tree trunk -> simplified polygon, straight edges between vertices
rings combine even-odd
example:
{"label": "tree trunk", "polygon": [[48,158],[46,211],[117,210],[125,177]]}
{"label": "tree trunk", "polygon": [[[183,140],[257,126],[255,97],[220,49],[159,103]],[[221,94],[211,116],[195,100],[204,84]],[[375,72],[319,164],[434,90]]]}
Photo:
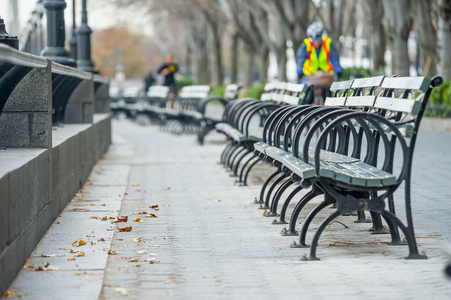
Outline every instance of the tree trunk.
{"label": "tree trunk", "polygon": [[266,47],[262,47],[262,50],[258,51],[260,52],[261,63],[260,72],[260,81],[261,83],[265,83],[268,82],[268,78],[269,58],[269,49]]}
{"label": "tree trunk", "polygon": [[278,80],[281,81],[287,81],[287,76],[286,71],[287,71],[286,67],[287,61],[286,51],[285,49],[281,49],[276,55],[277,56],[278,72]]}
{"label": "tree trunk", "polygon": [[367,21],[369,26],[368,27],[371,32],[371,39],[369,39],[370,47],[371,57],[373,64],[373,70],[376,72],[383,71],[385,64],[384,55],[386,47],[385,33],[383,25],[381,22],[384,14],[381,0],[366,0],[365,4],[365,18]]}
{"label": "tree trunk", "polygon": [[408,54],[407,42],[412,25],[412,19],[410,13],[410,0],[399,0],[395,1],[389,0],[383,0],[384,10],[384,19],[386,31],[392,56],[392,72],[394,75],[405,76],[409,76],[410,62]]}
{"label": "tree trunk", "polygon": [[215,60],[215,81],[216,85],[220,86],[223,85],[224,77],[224,71],[222,61],[222,54],[221,39],[219,31],[218,24],[214,22],[210,22],[210,27],[212,32],[213,38],[213,48]]}
{"label": "tree trunk", "polygon": [[197,80],[198,84],[210,84],[210,76],[209,63],[207,58],[207,53],[206,51],[204,56],[200,55],[197,55]]}
{"label": "tree trunk", "polygon": [[192,53],[191,48],[189,44],[190,43],[186,43],[186,48],[185,63],[185,67],[184,76],[191,77],[192,73],[191,67],[192,69],[191,62],[191,57]]}
{"label": "tree trunk", "polygon": [[414,25],[417,36],[417,41],[419,45],[420,49],[420,63],[423,67],[423,75],[426,76],[437,75],[437,63],[438,59],[437,44],[437,36],[434,30],[432,21],[431,10],[432,12],[431,4],[431,0],[415,0],[416,9],[415,10],[416,12],[415,25]]}
{"label": "tree trunk", "polygon": [[244,46],[245,50],[245,56],[246,54],[244,65],[244,87],[248,87],[252,86],[254,79],[255,56],[255,49],[250,45],[249,44],[245,44]]}
{"label": "tree trunk", "polygon": [[207,23],[205,17],[196,24],[192,23],[188,23],[189,27],[190,39],[193,51],[194,51],[196,59],[197,73],[197,83],[202,84],[210,84],[210,74],[208,53],[207,44],[207,36],[208,32],[207,27]]}
{"label": "tree trunk", "polygon": [[445,78],[443,79],[451,79],[451,58],[449,54],[449,50],[451,47],[451,0],[439,0],[438,4],[439,16],[439,30],[438,32],[440,49],[439,52],[440,59],[439,70],[439,74]]}
{"label": "tree trunk", "polygon": [[231,83],[237,83],[238,81],[238,68],[239,48],[239,42],[238,35],[234,34],[232,37],[231,59],[230,62],[231,63],[230,68],[230,77]]}

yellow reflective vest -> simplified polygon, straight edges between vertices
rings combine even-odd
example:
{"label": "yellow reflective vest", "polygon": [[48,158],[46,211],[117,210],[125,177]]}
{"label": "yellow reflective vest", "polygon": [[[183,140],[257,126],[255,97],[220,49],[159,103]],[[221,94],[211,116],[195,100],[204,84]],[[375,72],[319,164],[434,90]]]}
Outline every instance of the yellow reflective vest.
{"label": "yellow reflective vest", "polygon": [[308,57],[303,66],[303,71],[304,75],[314,74],[320,69],[325,72],[333,74],[333,66],[329,59],[330,55],[330,50],[331,38],[322,36],[322,43],[320,53],[318,57],[314,46],[311,38],[306,38],[304,41],[308,55]]}

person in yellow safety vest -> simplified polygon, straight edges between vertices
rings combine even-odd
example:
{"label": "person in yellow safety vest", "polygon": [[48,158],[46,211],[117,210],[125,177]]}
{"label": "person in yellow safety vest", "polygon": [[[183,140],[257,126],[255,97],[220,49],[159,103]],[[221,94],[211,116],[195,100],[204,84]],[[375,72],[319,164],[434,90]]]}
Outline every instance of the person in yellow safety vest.
{"label": "person in yellow safety vest", "polygon": [[302,83],[306,83],[306,76],[314,74],[319,70],[333,74],[335,73],[339,79],[343,71],[343,70],[339,62],[339,55],[337,50],[329,37],[323,36],[323,25],[319,22],[313,22],[308,28],[306,32],[308,37],[304,41],[297,51],[297,56],[296,60],[297,64],[297,72]]}

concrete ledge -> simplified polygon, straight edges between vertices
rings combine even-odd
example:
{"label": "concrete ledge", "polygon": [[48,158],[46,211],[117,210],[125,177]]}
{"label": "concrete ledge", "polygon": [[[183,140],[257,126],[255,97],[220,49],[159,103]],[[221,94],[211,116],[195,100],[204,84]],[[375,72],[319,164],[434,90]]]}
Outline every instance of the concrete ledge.
{"label": "concrete ledge", "polygon": [[108,148],[111,141],[111,114],[95,114],[93,118],[94,124],[70,124],[59,127],[51,132],[53,149],[26,149],[18,148],[14,149],[0,150],[0,207],[0,295],[4,292],[20,270],[38,243],[66,205],[75,195],[86,180],[95,164]]}

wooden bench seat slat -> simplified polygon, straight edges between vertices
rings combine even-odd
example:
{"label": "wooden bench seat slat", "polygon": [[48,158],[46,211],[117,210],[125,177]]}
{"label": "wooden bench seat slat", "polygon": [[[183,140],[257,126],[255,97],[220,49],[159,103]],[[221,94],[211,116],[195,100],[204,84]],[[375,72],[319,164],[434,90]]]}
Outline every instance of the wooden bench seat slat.
{"label": "wooden bench seat slat", "polygon": [[414,115],[418,114],[421,107],[421,102],[417,101],[413,99],[403,99],[387,97],[377,97],[376,101],[375,102],[374,107],[378,108],[385,109],[392,111],[402,112],[414,114]]}
{"label": "wooden bench seat slat", "polygon": [[324,106],[344,106],[344,105],[346,101],[346,97],[327,97],[325,100]]}
{"label": "wooden bench seat slat", "polygon": [[431,81],[429,78],[423,77],[385,77],[381,87],[386,89],[405,90],[413,90],[425,92],[427,91],[430,85]]}
{"label": "wooden bench seat slat", "polygon": [[352,88],[355,89],[360,88],[364,88],[379,87],[383,81],[383,80],[385,77],[384,75],[380,75],[380,76],[365,78],[360,78],[354,79],[353,83],[352,84]]}
{"label": "wooden bench seat slat", "polygon": [[345,104],[346,107],[373,107],[376,99],[376,96],[374,95],[372,96],[351,96],[347,97]]}

